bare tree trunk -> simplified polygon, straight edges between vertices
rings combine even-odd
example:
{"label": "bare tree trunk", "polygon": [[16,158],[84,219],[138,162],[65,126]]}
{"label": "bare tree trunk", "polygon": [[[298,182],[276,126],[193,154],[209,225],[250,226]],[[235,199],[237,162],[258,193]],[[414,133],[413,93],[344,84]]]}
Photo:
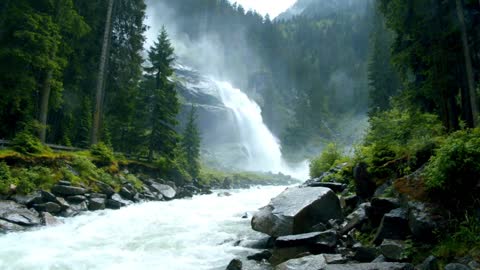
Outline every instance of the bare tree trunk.
{"label": "bare tree trunk", "polygon": [[39,131],[39,137],[42,143],[45,143],[46,139],[46,134],[47,122],[49,105],[49,101],[51,89],[52,70],[50,70],[46,72],[40,95],[41,94],[40,106],[39,117],[40,126]]}
{"label": "bare tree trunk", "polygon": [[476,94],[471,56],[468,42],[467,31],[465,23],[463,4],[461,0],[456,0],[456,5],[457,13],[460,24],[460,29],[462,38],[462,42],[464,54],[466,68],[468,87],[469,91],[468,92],[470,100],[470,104],[472,113],[473,123],[473,127],[476,127],[478,124],[478,110]]}
{"label": "bare tree trunk", "polygon": [[108,51],[111,28],[112,15],[114,0],[109,0],[104,32],[103,39],[102,49],[97,80],[96,91],[96,100],[93,121],[91,141],[91,144],[97,144],[99,140],[100,122],[101,121],[104,86],[105,77],[108,53]]}

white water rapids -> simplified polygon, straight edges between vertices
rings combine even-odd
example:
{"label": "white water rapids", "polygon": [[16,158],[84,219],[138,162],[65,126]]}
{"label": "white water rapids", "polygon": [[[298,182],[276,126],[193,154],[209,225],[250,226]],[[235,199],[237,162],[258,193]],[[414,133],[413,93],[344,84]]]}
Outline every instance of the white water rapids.
{"label": "white water rapids", "polygon": [[[237,190],[229,191],[234,195],[227,197],[220,197],[216,194],[201,196],[197,196],[192,199],[178,200],[167,202],[153,202],[137,204],[114,211],[110,210],[86,213],[80,216],[63,220],[64,224],[52,227],[42,228],[22,233],[13,233],[0,237],[0,270],[41,270],[126,269],[187,270],[224,269],[231,259],[259,252],[248,248],[234,245],[235,241],[240,239],[247,240],[260,239],[262,235],[251,230],[250,219],[242,219],[243,213],[257,210],[285,188],[279,187],[255,187],[247,190]],[[254,266],[247,269],[256,269]]]}

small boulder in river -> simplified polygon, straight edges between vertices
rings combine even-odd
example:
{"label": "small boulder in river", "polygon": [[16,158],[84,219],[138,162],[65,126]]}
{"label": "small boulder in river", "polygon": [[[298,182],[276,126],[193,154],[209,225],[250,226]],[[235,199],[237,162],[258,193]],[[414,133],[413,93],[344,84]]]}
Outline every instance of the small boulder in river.
{"label": "small boulder in river", "polygon": [[320,223],[326,223],[331,219],[336,219],[341,220],[343,216],[338,197],[335,194],[331,189],[320,187],[310,187],[306,188],[296,187],[287,189],[279,195],[271,200],[269,204],[258,211],[253,217],[251,223],[253,229],[257,231],[262,232],[274,237],[305,233],[310,232],[312,227]]}
{"label": "small boulder in river", "polygon": [[237,259],[233,259],[229,264],[226,269],[227,270],[242,270],[243,266],[243,265],[242,261],[241,261]]}
{"label": "small boulder in river", "polygon": [[49,213],[48,212],[44,212],[40,214],[41,216],[43,225],[48,226],[55,226],[61,224],[62,224],[62,222],[53,216]]}
{"label": "small boulder in river", "polygon": [[104,198],[92,198],[89,200],[88,209],[91,211],[104,210],[106,207],[106,199]]}
{"label": "small boulder in river", "polygon": [[48,203],[41,204],[37,204],[33,205],[33,208],[38,211],[43,212],[54,213],[52,214],[58,213],[62,210],[60,205],[57,204],[52,202],[46,202]]}
{"label": "small boulder in river", "polygon": [[170,200],[175,198],[176,192],[171,186],[162,184],[153,183],[151,186],[151,188],[163,196],[164,199]]}
{"label": "small boulder in river", "polygon": [[275,267],[275,270],[316,270],[323,269],[327,264],[325,258],[322,254],[318,255],[313,255],[289,260]]}
{"label": "small boulder in river", "polygon": [[403,263],[391,263],[385,262],[383,263],[371,263],[349,264],[336,264],[328,265],[324,268],[320,268],[323,270],[414,270],[414,268],[411,264]]}
{"label": "small boulder in river", "polygon": [[41,221],[36,212],[28,210],[24,205],[16,203],[12,201],[0,201],[0,218],[8,222],[13,223],[24,226],[33,226],[40,225]]}

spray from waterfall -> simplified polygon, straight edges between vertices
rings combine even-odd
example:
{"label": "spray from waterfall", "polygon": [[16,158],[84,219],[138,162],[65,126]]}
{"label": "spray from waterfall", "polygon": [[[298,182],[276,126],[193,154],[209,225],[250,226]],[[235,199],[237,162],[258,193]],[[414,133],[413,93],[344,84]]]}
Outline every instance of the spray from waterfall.
{"label": "spray from waterfall", "polygon": [[232,111],[235,117],[236,123],[243,146],[247,154],[246,170],[279,173],[287,174],[299,179],[306,179],[308,176],[308,161],[293,166],[289,164],[282,158],[281,147],[278,139],[271,132],[263,121],[261,109],[256,102],[252,100],[243,92],[239,89],[235,88],[228,82],[214,80],[218,87],[219,94],[224,105]]}

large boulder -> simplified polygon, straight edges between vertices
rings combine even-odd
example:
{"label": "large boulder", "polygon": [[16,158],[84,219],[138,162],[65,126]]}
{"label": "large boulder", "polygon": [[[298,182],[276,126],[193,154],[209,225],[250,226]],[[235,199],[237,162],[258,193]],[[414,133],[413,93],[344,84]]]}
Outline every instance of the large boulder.
{"label": "large boulder", "polygon": [[19,204],[25,205],[29,207],[34,204],[40,204],[44,202],[41,192],[36,192],[26,195],[21,195],[17,194],[9,198]]}
{"label": "large boulder", "polygon": [[384,215],[381,222],[374,239],[374,244],[380,244],[384,239],[401,240],[405,240],[410,234],[410,229],[408,224],[407,211],[402,208],[397,208]]}
{"label": "large boulder", "polygon": [[312,227],[320,223],[326,223],[331,219],[336,219],[341,220],[343,217],[339,199],[331,189],[320,187],[309,187],[307,188],[296,187],[289,188],[276,197],[272,199],[268,205],[260,209],[253,217],[251,223],[253,229],[257,231],[262,232],[274,237],[296,234],[300,234],[310,232]]}
{"label": "large boulder", "polygon": [[42,220],[42,224],[46,226],[55,226],[61,224],[62,224],[62,222],[50,214],[51,213],[46,212],[42,212],[40,215]]}
{"label": "large boulder", "polygon": [[34,204],[33,207],[36,210],[40,212],[46,212],[54,214],[61,212],[61,207],[59,204],[52,202],[46,202],[48,203],[38,204]]}
{"label": "large boulder", "polygon": [[17,224],[13,223],[3,220],[0,219],[0,233],[13,232],[21,231],[25,230],[25,228]]}
{"label": "large boulder", "polygon": [[58,196],[68,196],[83,195],[88,192],[87,191],[86,189],[79,187],[70,186],[60,185],[56,185],[51,188],[52,193]]}
{"label": "large boulder", "polygon": [[176,192],[171,186],[162,184],[153,183],[151,186],[151,190],[152,189],[160,194],[164,198],[168,200],[174,199],[176,194]]}
{"label": "large boulder", "polygon": [[401,241],[399,240],[395,240],[385,239],[380,246],[380,250],[383,256],[386,258],[390,261],[400,261],[404,259],[405,259],[405,255],[406,248],[405,244]]}
{"label": "large boulder", "polygon": [[411,264],[403,263],[362,263],[358,264],[345,264],[339,265],[341,264],[333,265],[328,265],[324,268],[319,268],[317,269],[328,270],[414,270],[414,268]]}
{"label": "large boulder", "polygon": [[316,270],[323,269],[327,264],[325,258],[323,254],[319,254],[321,255],[312,255],[294,259],[289,260],[275,267],[275,270]]}
{"label": "large boulder", "polygon": [[99,181],[94,181],[94,182],[99,189],[101,193],[102,193],[110,197],[114,194],[115,194],[115,190],[109,185],[103,182]]}
{"label": "large boulder", "polygon": [[282,248],[288,247],[301,246],[307,246],[324,245],[332,248],[336,246],[337,240],[337,236],[335,231],[329,230],[330,231],[319,232],[315,232],[302,234],[283,236],[277,238],[275,242],[275,246]]}
{"label": "large boulder", "polygon": [[106,201],[106,208],[111,209],[120,209],[121,207],[129,205],[133,203],[133,202],[128,200],[124,200],[118,193],[115,193],[111,198]]}
{"label": "large boulder", "polygon": [[26,208],[25,206],[12,201],[0,201],[0,219],[12,223],[19,225],[26,226],[33,226],[40,225],[41,221],[37,213]]}
{"label": "large boulder", "polygon": [[233,259],[229,264],[226,269],[227,270],[242,270],[243,266],[243,265],[242,261],[241,261],[237,259]]}
{"label": "large boulder", "polygon": [[104,210],[106,207],[106,199],[104,198],[100,198],[96,197],[98,198],[92,198],[89,200],[88,209],[91,211]]}
{"label": "large boulder", "polygon": [[384,215],[397,208],[400,206],[398,199],[382,197],[376,197],[371,200],[371,207],[369,208],[367,212],[369,219],[371,222],[372,226],[377,227],[380,223]]}
{"label": "large boulder", "polygon": [[444,222],[442,217],[443,216],[435,212],[440,208],[423,203],[419,202],[409,202],[409,208],[410,208],[408,221],[409,227],[415,239],[428,242],[430,241],[434,241],[435,237],[434,233],[439,227]]}

